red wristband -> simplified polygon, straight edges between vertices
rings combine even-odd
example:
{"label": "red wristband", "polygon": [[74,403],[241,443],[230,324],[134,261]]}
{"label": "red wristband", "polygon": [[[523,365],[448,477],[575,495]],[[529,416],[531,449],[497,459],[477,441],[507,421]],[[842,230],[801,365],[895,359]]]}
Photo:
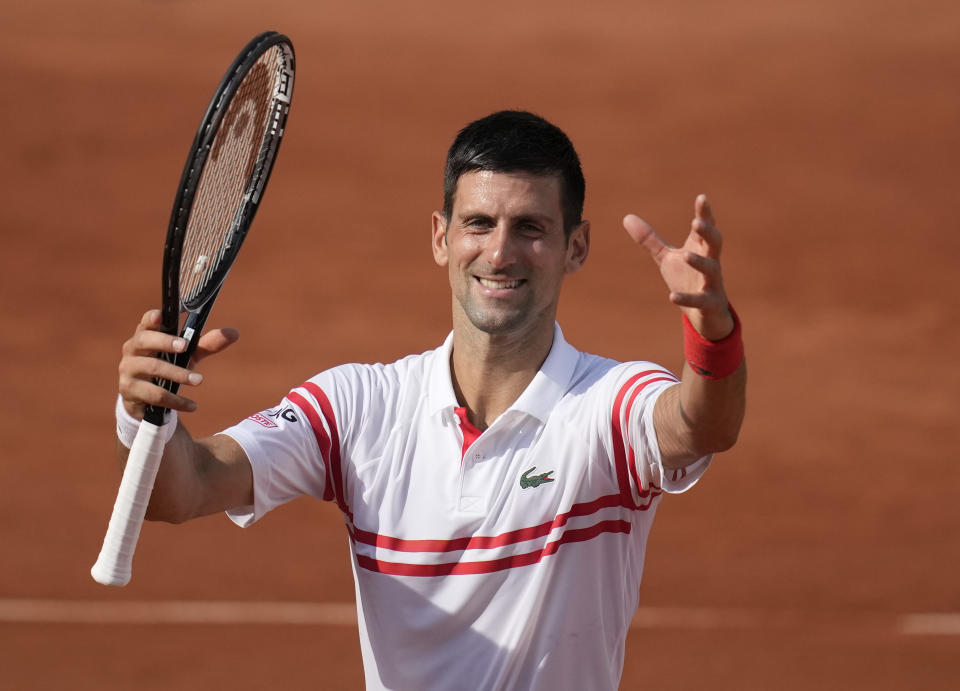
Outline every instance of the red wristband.
{"label": "red wristband", "polygon": [[696,374],[709,380],[718,380],[726,377],[735,372],[743,361],[744,355],[740,321],[732,306],[729,307],[734,323],[734,329],[728,336],[719,341],[711,341],[704,338],[693,326],[685,314],[683,315],[684,331],[684,347],[685,359]]}

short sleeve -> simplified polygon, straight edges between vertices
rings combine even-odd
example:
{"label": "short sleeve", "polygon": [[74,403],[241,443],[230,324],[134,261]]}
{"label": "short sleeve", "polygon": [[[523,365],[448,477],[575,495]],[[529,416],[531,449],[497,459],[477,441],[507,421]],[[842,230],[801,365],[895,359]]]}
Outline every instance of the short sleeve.
{"label": "short sleeve", "polygon": [[254,504],[227,510],[228,517],[242,527],[247,527],[274,508],[301,496],[311,496],[322,499],[329,499],[326,464],[322,448],[325,436],[329,439],[323,418],[317,415],[305,397],[307,393],[298,388],[286,396],[276,407],[256,413],[222,432],[236,440],[244,450],[252,466],[254,490]]}
{"label": "short sleeve", "polygon": [[712,455],[702,457],[679,469],[664,468],[655,429],[653,411],[657,400],[672,384],[663,382],[650,394],[650,400],[646,402],[639,418],[636,422],[636,434],[643,437],[645,443],[641,446],[649,452],[641,459],[637,462],[644,464],[646,473],[650,479],[650,483],[668,493],[683,493],[698,482],[710,463]]}
{"label": "short sleeve", "polygon": [[675,470],[664,468],[654,423],[654,411],[657,400],[667,390],[678,383],[677,377],[664,368],[649,362],[632,362],[615,369],[616,392],[613,407],[613,436],[615,464],[626,469],[618,471],[628,481],[633,500],[639,507],[647,504],[663,492],[674,493],[684,492],[696,483],[708,467],[711,457],[707,456],[693,462],[684,468]]}

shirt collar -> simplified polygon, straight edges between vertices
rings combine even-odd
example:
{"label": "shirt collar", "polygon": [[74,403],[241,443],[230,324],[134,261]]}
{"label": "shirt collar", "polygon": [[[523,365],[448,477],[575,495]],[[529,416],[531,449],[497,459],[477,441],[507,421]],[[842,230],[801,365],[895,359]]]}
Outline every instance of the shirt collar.
{"label": "shirt collar", "polygon": [[[516,401],[510,407],[507,412],[516,411],[531,415],[544,422],[553,408],[568,388],[578,360],[578,351],[566,342],[559,324],[555,323],[553,344],[545,361],[531,382]],[[428,409],[431,414],[444,410],[452,412],[458,405],[453,388],[450,370],[450,360],[453,344],[453,335],[451,331],[441,347],[434,351],[434,357],[430,369],[428,387]]]}
{"label": "shirt collar", "polygon": [[453,411],[458,405],[452,383],[450,365],[453,343],[453,332],[451,331],[446,338],[443,344],[433,352],[433,356],[429,367],[427,397],[428,409],[431,415],[446,410]]}

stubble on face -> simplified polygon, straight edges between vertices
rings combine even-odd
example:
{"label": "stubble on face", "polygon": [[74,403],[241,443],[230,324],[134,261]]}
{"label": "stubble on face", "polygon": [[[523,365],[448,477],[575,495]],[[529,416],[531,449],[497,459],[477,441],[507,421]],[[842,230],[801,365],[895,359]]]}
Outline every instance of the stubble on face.
{"label": "stubble on face", "polygon": [[478,171],[464,175],[459,182],[453,212],[445,230],[445,241],[454,300],[454,319],[463,318],[476,330],[490,336],[503,336],[552,327],[563,277],[567,245],[560,202],[560,181],[558,177]]}
{"label": "stubble on face", "polygon": [[[509,333],[519,330],[533,317],[536,310],[534,293],[529,288],[525,279],[515,275],[499,273],[480,261],[467,266],[468,273],[473,276],[498,276],[498,281],[513,280],[497,292],[516,291],[516,296],[509,299],[492,299],[483,295],[481,289],[474,288],[458,292],[455,298],[464,315],[476,329],[489,335]],[[489,283],[485,285],[481,283],[482,288],[489,288]]]}

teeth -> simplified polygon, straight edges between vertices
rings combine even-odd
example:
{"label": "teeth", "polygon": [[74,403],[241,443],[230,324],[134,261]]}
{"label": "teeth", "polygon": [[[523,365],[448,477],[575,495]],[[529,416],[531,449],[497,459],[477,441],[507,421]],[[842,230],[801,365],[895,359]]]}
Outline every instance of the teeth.
{"label": "teeth", "polygon": [[500,281],[482,278],[478,278],[479,282],[484,286],[493,289],[503,289],[516,288],[521,284],[522,280],[500,280]]}

